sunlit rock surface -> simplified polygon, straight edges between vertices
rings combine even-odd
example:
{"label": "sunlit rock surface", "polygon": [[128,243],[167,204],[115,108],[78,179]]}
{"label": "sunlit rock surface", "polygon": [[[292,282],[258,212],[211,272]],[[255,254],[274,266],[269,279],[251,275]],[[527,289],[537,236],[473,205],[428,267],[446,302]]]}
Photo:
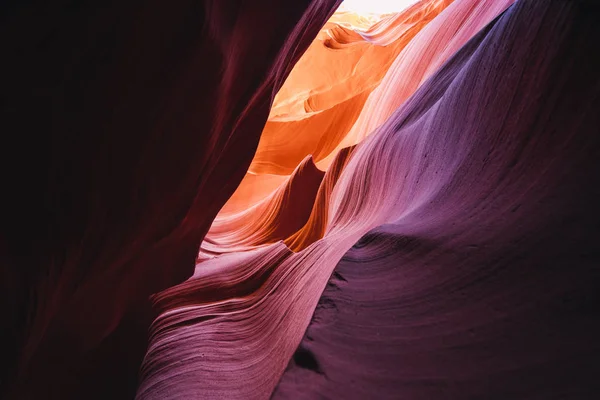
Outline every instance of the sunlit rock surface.
{"label": "sunlit rock surface", "polygon": [[[209,243],[222,245],[220,250],[214,246],[202,245],[206,250],[228,252],[230,248],[223,239],[223,226],[228,226],[228,238],[239,238],[247,228],[241,223],[235,224],[236,217],[228,214],[235,211],[246,211],[261,199],[271,196],[276,185],[282,182],[277,176],[289,173],[287,165],[296,167],[305,156],[311,155],[319,168],[326,170],[340,150],[358,143],[374,131],[434,72],[461,46],[509,5],[513,0],[495,1],[468,0],[454,3],[436,0],[418,3],[401,13],[381,16],[379,21],[365,31],[346,28],[358,24],[353,21],[360,17],[348,12],[335,13],[296,66],[276,98],[252,164],[240,187],[218,216],[207,236]],[[321,110],[307,111],[305,106],[317,97],[327,98],[329,104]],[[336,43],[344,43],[331,52],[332,41],[337,37]],[[260,209],[257,218],[265,218]]]}
{"label": "sunlit rock surface", "polygon": [[[600,177],[597,164],[600,88],[597,72],[600,62],[594,52],[598,35],[598,9],[589,3],[520,1],[490,2],[456,0],[452,3],[422,2],[407,11],[424,17],[390,62],[378,65],[385,69],[360,106],[346,106],[345,92],[365,84],[358,73],[346,91],[335,92],[336,72],[322,67],[322,74],[333,74],[325,95],[313,102],[300,91],[280,91],[247,177],[263,195],[253,193],[245,208],[278,196],[274,176],[283,176],[280,188],[290,185],[308,154],[326,172],[316,196],[308,189],[302,199],[315,203],[306,225],[288,239],[262,237],[253,249],[232,252],[222,227],[242,243],[249,227],[235,222],[235,213],[219,213],[204,242],[195,277],[154,297],[161,314],[154,323],[138,398],[188,397],[317,399],[414,398],[592,398],[599,392],[596,380],[599,327],[597,316],[598,262],[596,240],[600,218],[596,207]],[[340,51],[357,46],[376,46],[362,34],[330,21],[321,34],[344,39],[318,42],[321,47]],[[345,108],[342,125],[334,111],[319,128],[294,128],[337,107]],[[401,14],[384,18],[381,37],[391,37]],[[233,273],[247,285],[232,293],[222,278]],[[270,222],[271,215],[260,210],[254,223]],[[211,282],[222,287],[228,296],[214,297]],[[276,203],[271,213],[282,213]]]}

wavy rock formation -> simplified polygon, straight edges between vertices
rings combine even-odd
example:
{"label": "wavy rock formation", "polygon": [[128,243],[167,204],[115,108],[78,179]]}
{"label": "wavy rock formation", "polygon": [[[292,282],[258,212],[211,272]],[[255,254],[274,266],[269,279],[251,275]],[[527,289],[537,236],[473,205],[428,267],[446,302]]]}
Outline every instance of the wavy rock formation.
{"label": "wavy rock formation", "polygon": [[600,76],[600,7],[592,0],[422,0],[399,14],[363,16],[345,11],[331,15],[339,0],[228,2],[207,0],[200,2],[124,2],[93,5],[14,6],[2,14],[2,36],[8,67],[3,87],[10,100],[2,110],[4,124],[16,139],[3,159],[3,182],[6,192],[0,244],[2,309],[0,396],[13,399],[127,398],[148,399],[466,399],[598,398],[600,255],[596,239],[600,236]]}
{"label": "wavy rock formation", "polygon": [[353,145],[338,147],[357,119],[368,96],[380,83],[389,67],[403,49],[421,29],[450,4],[448,0],[438,0],[417,5],[401,13],[384,16],[382,20],[364,17],[352,12],[337,12],[327,23],[295,67],[275,98],[266,126],[261,135],[258,149],[248,173],[236,191],[221,211],[221,216],[244,211],[273,194],[275,190],[293,171],[306,156],[312,155],[315,162],[320,163],[327,157],[327,165],[321,168],[325,171],[340,149]]}
{"label": "wavy rock formation", "polygon": [[295,67],[276,97],[267,123],[262,133],[257,151],[249,171],[256,174],[289,174],[307,154],[311,154],[317,163],[330,154],[344,137],[357,119],[368,96],[383,78],[389,67],[399,54],[423,28],[450,4],[452,0],[436,0],[419,3],[402,13],[389,16],[363,33],[359,33],[348,26],[355,26],[358,16],[349,12],[337,14],[323,29]]}
{"label": "wavy rock formation", "polygon": [[[220,213],[224,216],[235,210],[247,210],[273,193],[276,183],[283,184],[279,174],[285,174],[307,155],[311,155],[321,170],[327,170],[341,149],[357,144],[374,131],[434,72],[471,37],[515,0],[471,0],[452,3],[440,0],[419,2],[402,13],[386,16],[362,33],[348,28],[358,24],[356,14],[341,12],[334,15],[298,63],[277,95],[253,162],[240,187]],[[244,223],[223,225],[218,217],[208,236],[210,243],[212,235],[239,238],[236,229],[248,230]],[[218,248],[205,242],[202,247],[218,253]],[[257,209],[256,219],[265,218],[263,210]],[[322,104],[313,110],[308,110],[310,104]],[[328,51],[336,41],[335,52]],[[318,75],[313,71],[327,71]],[[257,224],[269,224],[265,221]]]}
{"label": "wavy rock formation", "polygon": [[349,147],[341,150],[337,155],[331,166],[328,169],[318,190],[311,213],[305,225],[292,235],[288,236],[284,242],[292,251],[299,251],[304,249],[317,240],[322,238],[327,227],[329,204],[329,200],[337,182],[355,147]]}
{"label": "wavy rock formation", "polygon": [[[282,191],[287,181],[282,175],[290,174],[308,154],[326,170],[340,150],[335,148],[343,141],[348,141],[347,137],[369,94],[377,87],[396,58],[418,33],[449,5],[450,1],[435,0],[419,3],[401,13],[385,16],[377,23],[351,12],[337,12],[328,22],[295,67],[275,98],[268,121],[262,133],[258,148],[249,171],[238,189],[223,208],[213,225],[202,248],[209,253],[232,251],[231,243],[250,231],[268,226],[274,221],[273,213],[267,213],[259,204],[274,196],[277,186]],[[269,242],[282,239],[276,234]],[[253,217],[256,227],[248,227]],[[364,32],[355,31],[357,26],[364,28]],[[254,240],[242,240],[247,245]],[[219,249],[218,243],[225,244]],[[322,165],[325,157],[327,165]],[[241,219],[241,213],[247,217]]]}
{"label": "wavy rock formation", "polygon": [[[600,218],[597,205],[600,170],[596,161],[600,150],[598,107],[600,103],[599,59],[588,58],[599,36],[598,10],[567,2],[520,1],[464,47],[365,143],[358,147],[342,178],[335,224],[347,224],[355,218],[377,218],[379,226],[360,239],[341,259],[319,302],[310,325],[273,397],[298,399],[331,398],[595,398],[600,391],[597,380],[600,325],[598,318],[599,260],[596,243]],[[351,188],[364,188],[361,197],[351,195]],[[377,168],[364,169],[368,162],[378,162]]]}
{"label": "wavy rock formation", "polygon": [[363,109],[350,130],[332,152],[318,164],[322,168],[327,167],[337,151],[347,146],[357,144],[383,124],[392,114],[401,105],[435,72],[458,50],[472,37],[515,0],[469,0],[467,1],[456,1],[451,4],[436,18],[419,32],[402,51],[387,70],[380,84],[369,96],[363,107]]}
{"label": "wavy rock formation", "polygon": [[324,175],[322,171],[316,168],[311,156],[308,156],[296,169],[292,175],[271,195],[250,208],[233,215],[228,215],[216,218],[202,248],[203,252],[209,252],[212,248],[216,253],[250,250],[254,247],[275,242],[287,238],[303,227],[311,215],[312,208]]}
{"label": "wavy rock formation", "polygon": [[[599,59],[591,59],[598,36],[598,9],[586,3],[520,1],[477,33],[436,71],[380,126],[356,147],[331,193],[324,238],[293,254],[280,243],[199,263],[197,270],[222,263],[255,276],[252,293],[208,300],[189,286],[206,284],[196,277],[180,287],[189,295],[172,307],[178,287],[157,297],[157,305],[163,312],[153,326],[151,343],[144,366],[139,398],[191,397],[236,398],[396,398],[591,398],[599,389],[594,377],[600,328],[597,317],[598,263],[595,240],[600,220],[596,205],[600,172],[596,162],[600,148],[597,132],[600,121],[596,110],[600,104]],[[390,104],[403,92],[387,92]],[[267,258],[268,266],[245,257]],[[465,1],[466,6],[476,9],[475,3]]]}

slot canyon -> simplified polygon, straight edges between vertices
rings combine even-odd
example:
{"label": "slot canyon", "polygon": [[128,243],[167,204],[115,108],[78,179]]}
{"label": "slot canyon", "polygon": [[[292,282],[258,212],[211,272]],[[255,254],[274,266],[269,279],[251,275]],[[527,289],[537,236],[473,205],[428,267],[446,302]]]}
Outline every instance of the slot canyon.
{"label": "slot canyon", "polygon": [[2,4],[2,201],[0,267],[0,399],[223,399],[232,400],[407,399],[600,399],[600,4],[593,0],[328,0],[26,1]]}

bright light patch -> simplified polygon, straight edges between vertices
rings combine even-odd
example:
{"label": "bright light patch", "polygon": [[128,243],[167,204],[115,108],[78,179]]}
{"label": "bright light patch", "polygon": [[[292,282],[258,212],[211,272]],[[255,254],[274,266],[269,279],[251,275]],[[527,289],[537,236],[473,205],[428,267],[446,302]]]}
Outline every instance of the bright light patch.
{"label": "bright light patch", "polygon": [[341,11],[353,11],[360,14],[383,14],[400,12],[419,1],[417,0],[344,0],[339,9]]}

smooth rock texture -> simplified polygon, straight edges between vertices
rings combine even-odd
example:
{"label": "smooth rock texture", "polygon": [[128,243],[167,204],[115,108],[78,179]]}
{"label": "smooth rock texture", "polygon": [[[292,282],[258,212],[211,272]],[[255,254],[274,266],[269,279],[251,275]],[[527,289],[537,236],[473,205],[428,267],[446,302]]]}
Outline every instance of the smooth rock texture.
{"label": "smooth rock texture", "polygon": [[194,2],[126,2],[12,6],[2,17],[2,38],[8,61],[3,81],[8,101],[2,108],[3,124],[16,142],[6,146],[3,169],[4,201],[0,248],[2,303],[0,396],[13,399],[76,398],[199,399],[590,399],[600,398],[600,301],[600,164],[600,7],[590,0],[422,0],[400,13],[362,15],[342,9],[332,15],[340,1],[311,0],[295,2],[206,1]]}
{"label": "smooth rock texture", "polygon": [[[323,238],[291,254],[279,242],[252,250],[274,261],[247,260],[242,251],[198,263],[197,271],[222,263],[262,279],[251,294],[206,300],[202,294],[203,279],[195,278],[156,299],[163,312],[153,327],[151,343],[144,365],[140,398],[182,397],[315,399],[320,398],[593,398],[598,389],[596,382],[599,325],[597,320],[598,258],[595,245],[598,226],[598,143],[599,60],[592,56],[598,34],[596,9],[581,3],[519,1],[498,17],[477,8],[475,2],[457,1],[444,12],[479,11],[464,20],[470,28],[480,14],[482,30],[465,30],[465,44],[428,76],[410,97],[401,90],[381,91],[379,100],[399,105],[382,123],[357,144],[331,192]],[[404,76],[392,71],[388,77],[404,85]],[[192,293],[174,307],[169,304],[180,297],[179,292]],[[430,53],[416,52],[431,61]]]}
{"label": "smooth rock texture", "polygon": [[[379,199],[379,213],[388,208],[384,223],[359,239],[340,261],[321,298],[306,333],[272,399],[435,399],[531,399],[596,398],[600,392],[598,379],[600,259],[597,242],[600,217],[597,205],[600,194],[599,136],[600,81],[596,74],[600,67],[598,56],[591,56],[599,38],[599,12],[574,3],[520,1],[475,38],[423,86],[368,142],[358,147],[341,180],[345,183],[347,202],[352,187],[365,189],[362,201],[351,202],[362,211],[367,204]],[[397,190],[384,187],[388,181],[399,183]],[[378,164],[369,170],[360,168],[369,161]]]}

